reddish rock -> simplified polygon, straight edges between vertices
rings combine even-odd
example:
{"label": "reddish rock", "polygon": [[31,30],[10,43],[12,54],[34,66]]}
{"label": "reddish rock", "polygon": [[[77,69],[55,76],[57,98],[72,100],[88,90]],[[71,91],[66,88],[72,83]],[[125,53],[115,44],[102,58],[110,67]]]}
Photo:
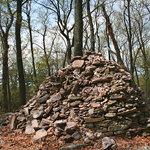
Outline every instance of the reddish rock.
{"label": "reddish rock", "polygon": [[98,107],[102,106],[101,105],[100,103],[91,103],[91,106],[95,108]]}
{"label": "reddish rock", "polygon": [[87,123],[93,122],[97,122],[101,121],[105,119],[104,117],[94,118],[88,117],[84,117],[84,121]]}
{"label": "reddish rock", "polygon": [[118,113],[118,115],[125,115],[133,113],[137,111],[137,108],[135,107],[133,108],[129,110],[128,110]]}

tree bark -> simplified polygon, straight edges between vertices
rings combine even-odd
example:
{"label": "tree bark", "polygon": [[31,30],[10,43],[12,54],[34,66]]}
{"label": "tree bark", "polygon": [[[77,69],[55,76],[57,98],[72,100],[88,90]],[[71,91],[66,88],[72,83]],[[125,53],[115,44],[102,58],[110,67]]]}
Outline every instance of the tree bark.
{"label": "tree bark", "polygon": [[[33,73],[35,78],[34,81],[35,80],[35,83],[37,83],[37,79],[36,79],[36,69],[35,70],[34,49],[33,49],[33,38],[32,38],[32,29],[31,29],[31,17],[30,17],[30,10],[28,10],[29,4],[27,3],[27,21],[28,21],[29,36],[30,35],[30,48],[31,48],[31,54],[32,54],[32,66],[33,66]],[[31,5],[31,4],[30,4]],[[30,7],[31,7],[31,6]]]}
{"label": "tree bark", "polygon": [[131,24],[130,9],[130,4],[131,0],[127,0],[127,6],[125,6],[125,1],[124,1],[125,11],[127,9],[128,19],[128,21],[126,21],[126,17],[125,12],[124,10],[124,22],[126,30],[128,43],[129,50],[130,60],[130,72],[132,76],[133,79],[134,70],[133,61],[132,46],[132,37]]}
{"label": "tree bark", "polygon": [[89,21],[90,29],[90,33],[91,37],[90,38],[91,46],[90,50],[91,48],[91,51],[95,51],[95,45],[94,32],[93,24],[91,15],[90,10],[90,2],[89,1],[91,0],[86,0],[87,6],[87,13]]}
{"label": "tree bark", "polygon": [[144,66],[143,64],[144,73],[145,79],[144,77],[145,81],[145,85],[146,89],[145,90],[146,98],[149,98],[150,97],[150,93],[149,78],[150,80],[149,75],[148,62],[146,54],[146,51],[145,46],[146,48],[143,38],[143,23],[141,26],[141,22],[140,24],[139,20],[136,20],[139,28],[138,31],[139,29],[139,35],[135,35],[137,36],[138,43],[139,41],[140,49],[141,50],[144,60],[143,58]]}
{"label": "tree bark", "polygon": [[[11,18],[7,18],[7,23],[6,21],[5,27],[2,24],[1,19],[0,20],[0,36],[2,41],[3,53],[2,52],[3,58],[3,65],[2,80],[2,110],[4,111],[8,111],[8,90],[7,92],[8,85],[8,81],[9,83],[8,78],[8,51],[9,47],[8,40],[9,32],[13,22],[14,18],[14,13],[12,13],[12,12],[9,1],[7,1],[6,6],[7,4],[8,14],[10,17]],[[0,14],[0,19],[1,17],[1,12]],[[5,28],[5,31],[4,31],[3,27],[4,28]]]}
{"label": "tree bark", "polygon": [[45,37],[46,35],[47,30],[47,26],[45,24],[45,27],[43,37],[43,48],[45,56],[45,60],[47,65],[48,71],[48,76],[52,75],[51,74],[50,67],[47,54],[46,49]]}
{"label": "tree bark", "polygon": [[6,111],[4,112],[8,111],[8,99],[7,95],[8,95],[7,89],[8,85],[7,87],[8,83],[8,49],[9,47],[7,39],[8,38],[6,34],[4,34],[3,39],[4,37],[3,42],[3,71],[2,86],[2,107],[3,111]]}
{"label": "tree bark", "polygon": [[69,65],[71,58],[71,46],[72,48],[70,41],[71,40],[67,40],[67,61]]}
{"label": "tree bark", "polygon": [[117,56],[117,60],[121,67],[127,71],[128,71],[122,60],[120,53],[120,48],[119,50],[118,44],[115,38],[115,35],[114,35],[112,27],[110,22],[109,15],[108,17],[107,13],[105,9],[105,5],[103,3],[102,8],[103,13],[105,20],[106,18],[106,22],[108,30],[109,36],[111,37],[113,44],[113,45],[116,51]]}
{"label": "tree bark", "polygon": [[110,49],[110,44],[108,32],[107,23],[106,24],[106,38],[108,50],[108,59],[111,60]]}
{"label": "tree bark", "polygon": [[9,72],[8,74],[8,83],[7,81],[8,87],[8,111],[11,111],[11,92],[10,87],[9,76]]}
{"label": "tree bark", "polygon": [[[100,43],[101,41],[100,40],[99,31],[99,27],[97,19],[95,19],[96,23],[96,31],[97,41],[98,45],[97,50],[99,53],[101,51],[101,47]],[[97,13],[95,17],[96,18],[97,17]]]}
{"label": "tree bark", "polygon": [[138,88],[140,86],[139,81],[139,79],[136,67],[134,67],[135,71],[135,75]]}
{"label": "tree bark", "polygon": [[83,31],[83,27],[82,12],[82,0],[75,0],[75,20],[74,35],[74,56],[83,56],[82,47],[82,41]]}
{"label": "tree bark", "polygon": [[24,72],[22,58],[21,43],[21,37],[20,33],[21,29],[22,13],[22,0],[17,0],[17,17],[15,29],[16,38],[16,42],[17,58],[17,63],[19,78],[19,104],[20,106],[26,104],[26,90],[25,85]]}

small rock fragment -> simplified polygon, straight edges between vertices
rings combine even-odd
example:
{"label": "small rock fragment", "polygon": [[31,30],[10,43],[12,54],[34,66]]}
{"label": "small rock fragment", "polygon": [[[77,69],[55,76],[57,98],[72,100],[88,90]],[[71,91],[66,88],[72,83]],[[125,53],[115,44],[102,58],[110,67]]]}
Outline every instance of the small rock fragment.
{"label": "small rock fragment", "polygon": [[34,134],[33,141],[36,141],[42,138],[47,136],[47,131],[45,129],[41,129],[37,131],[36,134],[35,136]]}
{"label": "small rock fragment", "polygon": [[26,134],[31,134],[35,132],[35,131],[32,126],[28,125],[27,124],[25,131]]}
{"label": "small rock fragment", "polygon": [[104,137],[102,140],[102,146],[104,150],[105,150],[116,144],[116,142],[112,139],[108,137]]}

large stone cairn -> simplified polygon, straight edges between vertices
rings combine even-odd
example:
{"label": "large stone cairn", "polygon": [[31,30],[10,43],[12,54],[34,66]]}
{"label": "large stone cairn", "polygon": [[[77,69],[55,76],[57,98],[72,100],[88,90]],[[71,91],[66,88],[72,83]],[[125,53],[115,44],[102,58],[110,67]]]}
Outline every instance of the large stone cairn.
{"label": "large stone cairn", "polygon": [[26,134],[37,132],[33,138],[35,140],[49,135],[53,135],[67,142],[83,138],[85,143],[89,143],[90,141],[100,137],[101,135],[108,136],[130,136],[141,133],[150,133],[150,124],[149,109],[144,98],[142,96],[142,92],[133,81],[131,75],[119,66],[116,62],[104,59],[101,53],[98,53],[87,51],[84,57],[77,56],[72,59],[70,65],[59,70],[59,73],[49,77],[40,85],[36,96],[29,100],[13,117],[11,123],[12,130],[15,126],[19,129],[25,130]]}

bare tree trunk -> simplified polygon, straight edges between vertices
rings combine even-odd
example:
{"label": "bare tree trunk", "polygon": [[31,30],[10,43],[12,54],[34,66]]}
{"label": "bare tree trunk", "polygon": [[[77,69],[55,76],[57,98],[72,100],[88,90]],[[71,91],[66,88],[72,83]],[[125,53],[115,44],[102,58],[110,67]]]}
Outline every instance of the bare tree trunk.
{"label": "bare tree trunk", "polygon": [[144,60],[144,66],[145,74],[145,78],[146,92],[146,97],[149,98],[150,96],[150,92],[149,94],[150,89],[149,82],[149,75],[148,64],[147,57],[145,51],[145,45],[142,37],[142,33],[140,33],[140,38],[142,47],[141,51],[142,49],[142,52]]}
{"label": "bare tree trunk", "polygon": [[144,63],[145,81],[146,90],[145,91],[146,97],[149,98],[150,97],[150,93],[149,78],[149,73],[148,66],[148,62],[145,50],[145,44],[143,39],[142,32],[143,27],[138,20],[136,20],[139,27],[139,35],[137,35],[137,39],[139,43],[141,52],[142,52],[143,56],[144,60],[143,58]]}
{"label": "bare tree trunk", "polygon": [[[8,111],[8,92],[7,94],[8,82],[9,82],[8,79],[8,52],[9,46],[8,41],[9,31],[13,23],[14,17],[14,13],[12,13],[12,12],[9,1],[5,4],[7,5],[8,13],[7,15],[11,16],[9,17],[11,18],[7,18],[7,22],[5,26],[5,27],[4,26],[1,21],[1,18],[0,21],[0,36],[2,41],[3,51],[2,56],[3,54],[3,65],[2,80],[2,110],[4,111]],[[1,11],[0,13],[0,19],[1,17]],[[3,27],[4,28],[5,28],[5,31],[4,31]]]}
{"label": "bare tree trunk", "polygon": [[[99,27],[100,25],[98,23],[98,18],[97,20],[98,16],[98,8],[97,11],[95,13],[95,17],[96,31],[97,41],[98,45],[97,50],[99,53],[101,50],[101,46],[100,41],[101,43],[100,39],[99,32]],[[98,3],[97,5],[99,5],[99,0]]]}
{"label": "bare tree trunk", "polygon": [[3,71],[2,86],[2,107],[3,111],[6,111],[4,112],[8,111],[8,99],[7,94],[8,96],[7,92],[8,78],[8,48],[9,46],[7,42],[7,39],[6,34],[3,41]]}
{"label": "bare tree trunk", "polygon": [[37,83],[36,74],[35,64],[34,57],[34,51],[33,46],[33,42],[32,38],[33,40],[32,35],[31,22],[30,14],[30,10],[28,10],[29,9],[27,8],[32,9],[28,7],[31,7],[31,2],[30,5],[28,1],[26,8],[27,9],[27,13],[26,11],[27,15],[28,27],[29,30],[30,40],[30,45],[32,57],[32,60],[33,72],[35,79],[34,78],[35,82],[36,83]]}
{"label": "bare tree trunk", "polygon": [[[134,70],[133,61],[132,46],[132,37],[131,24],[130,9],[130,4],[131,0],[127,0],[127,6],[125,6],[125,0],[124,0],[124,4],[125,8],[124,13],[124,22],[126,30],[128,43],[130,56],[130,72],[132,76],[133,79]],[[126,20],[126,16],[125,12],[126,14],[126,10],[127,8],[128,20]]]}
{"label": "bare tree trunk", "polygon": [[17,17],[15,30],[16,36],[16,42],[17,58],[17,63],[19,78],[19,104],[20,106],[26,104],[26,89],[25,85],[24,72],[22,58],[21,43],[21,38],[20,33],[21,29],[22,15],[21,16],[22,12],[22,0],[17,0]]}
{"label": "bare tree trunk", "polygon": [[9,79],[9,72],[8,75],[8,111],[11,111],[11,94],[10,85],[9,82],[10,84]]}
{"label": "bare tree trunk", "polygon": [[83,31],[83,27],[82,12],[82,0],[75,0],[75,20],[74,35],[74,56],[83,56],[82,47],[82,41]]}
{"label": "bare tree trunk", "polygon": [[120,50],[118,46],[117,42],[115,38],[115,36],[113,32],[113,29],[112,29],[109,17],[107,14],[106,9],[105,11],[105,6],[103,3],[102,8],[103,14],[106,20],[106,22],[109,34],[112,40],[115,50],[116,50],[117,58],[118,63],[122,66],[121,67],[127,71],[128,71],[124,64],[120,55]]}
{"label": "bare tree trunk", "polygon": [[91,15],[90,10],[90,2],[89,1],[91,0],[86,0],[87,6],[87,11],[89,22],[90,27],[90,31],[91,37],[90,36],[91,46],[91,51],[95,51],[95,45],[94,32],[93,24]]}
{"label": "bare tree trunk", "polygon": [[136,67],[134,67],[135,71],[136,80],[138,87],[140,86],[139,81],[139,79]]}
{"label": "bare tree trunk", "polygon": [[56,72],[60,71],[59,70],[58,65],[59,62],[58,61],[58,51],[56,49]]}
{"label": "bare tree trunk", "polygon": [[110,51],[110,45],[108,32],[107,23],[106,24],[106,38],[108,50],[108,56],[109,60],[111,60]]}
{"label": "bare tree trunk", "polygon": [[67,40],[67,59],[68,65],[70,63],[71,57],[71,45],[70,40]]}
{"label": "bare tree trunk", "polygon": [[65,65],[67,55],[67,51],[66,49],[65,56],[63,62],[63,67],[64,69]]}
{"label": "bare tree trunk", "polygon": [[43,48],[45,56],[46,62],[48,69],[48,76],[52,75],[51,74],[50,69],[50,67],[47,54],[46,49],[45,37],[46,35],[47,27],[45,26],[43,37]]}

